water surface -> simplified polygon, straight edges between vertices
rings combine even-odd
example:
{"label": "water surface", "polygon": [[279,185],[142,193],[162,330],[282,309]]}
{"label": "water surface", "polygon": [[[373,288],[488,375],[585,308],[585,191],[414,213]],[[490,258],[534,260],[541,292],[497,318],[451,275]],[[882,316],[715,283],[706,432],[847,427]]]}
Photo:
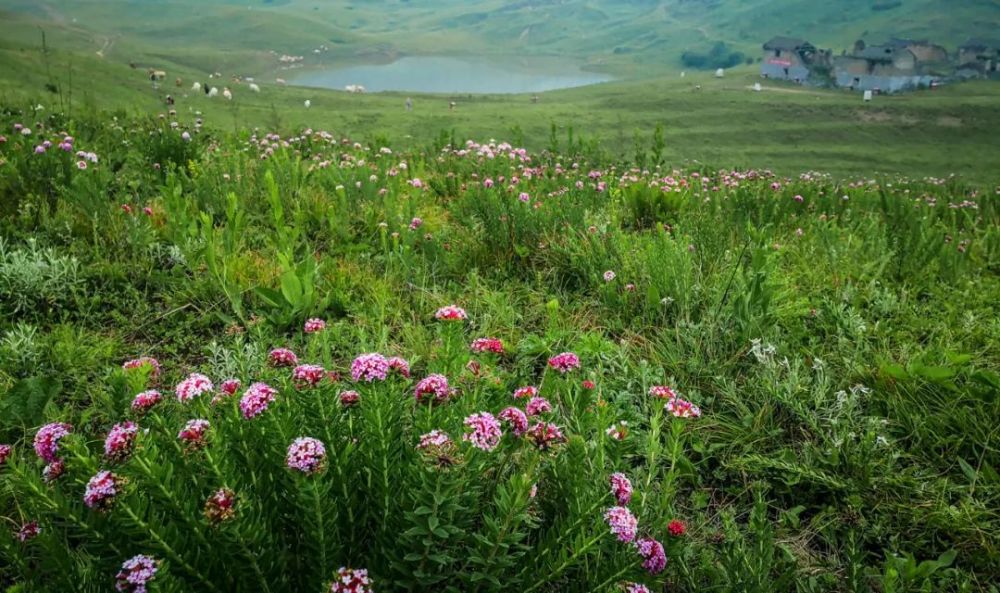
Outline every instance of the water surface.
{"label": "water surface", "polygon": [[403,58],[390,64],[360,65],[304,73],[293,81],[298,85],[342,90],[348,85],[363,85],[368,92],[397,91],[436,93],[472,93],[476,94],[529,93],[583,86],[611,80],[607,75],[583,71],[574,63],[560,60],[525,58],[501,59],[487,59],[419,56]]}

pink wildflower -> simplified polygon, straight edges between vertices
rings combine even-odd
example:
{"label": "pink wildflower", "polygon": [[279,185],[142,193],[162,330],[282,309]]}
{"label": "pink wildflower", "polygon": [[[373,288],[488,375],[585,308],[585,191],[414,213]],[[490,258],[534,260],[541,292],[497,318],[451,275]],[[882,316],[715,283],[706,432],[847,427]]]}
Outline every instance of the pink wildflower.
{"label": "pink wildflower", "polygon": [[178,434],[178,439],[185,443],[188,449],[193,450],[199,449],[205,445],[207,433],[210,427],[209,421],[202,419],[192,419],[187,422],[185,426]]}
{"label": "pink wildflower", "polygon": [[326,328],[326,323],[323,319],[315,318],[311,318],[306,321],[304,325],[304,333],[309,334],[316,333],[322,331]]}
{"label": "pink wildflower", "polygon": [[408,361],[400,357],[392,357],[388,359],[388,365],[389,369],[397,371],[402,376],[405,378],[410,378],[410,370]]}
{"label": "pink wildflower", "polygon": [[530,195],[526,192],[521,192],[519,195],[519,200],[522,202],[526,203],[530,201]]}
{"label": "pink wildflower", "polygon": [[552,411],[552,405],[547,399],[540,397],[533,397],[526,406],[525,411],[528,416],[535,416]]}
{"label": "pink wildflower", "polygon": [[204,509],[204,513],[209,522],[215,525],[233,519],[235,515],[236,494],[228,488],[222,488],[213,493],[206,501]]}
{"label": "pink wildflower", "polygon": [[695,418],[700,417],[701,413],[700,408],[685,400],[676,397],[667,401],[664,408],[667,412],[678,418]]}
{"label": "pink wildflower", "polygon": [[298,363],[298,359],[294,352],[286,348],[277,348],[270,351],[268,358],[269,363],[276,367],[289,367],[294,366]]}
{"label": "pink wildflower", "polygon": [[412,231],[419,229],[423,224],[423,220],[418,217],[414,217],[411,221],[408,228]]}
{"label": "pink wildflower", "polygon": [[668,386],[658,385],[650,386],[649,395],[661,399],[671,399],[677,396],[676,392]]}
{"label": "pink wildflower", "polygon": [[615,535],[620,542],[627,543],[632,542],[635,538],[638,526],[638,522],[634,515],[626,507],[616,506],[610,508],[605,512],[604,517],[610,528],[611,533]]}
{"label": "pink wildflower", "polygon": [[502,433],[500,423],[493,415],[488,412],[481,412],[468,416],[463,423],[472,430],[463,436],[463,440],[470,442],[473,446],[484,451],[492,451],[499,444]]}
{"label": "pink wildflower", "polygon": [[11,445],[7,444],[0,444],[0,467],[4,464],[11,455],[13,450]]}
{"label": "pink wildflower", "polygon": [[548,361],[548,365],[553,369],[562,374],[565,374],[575,369],[580,369],[580,361],[578,356],[571,352],[565,352],[552,357]]}
{"label": "pink wildflower", "polygon": [[335,580],[330,585],[329,593],[372,593],[374,589],[372,586],[373,582],[366,569],[354,569],[342,567],[338,570]]}
{"label": "pink wildflower", "polygon": [[350,407],[358,404],[360,400],[360,395],[357,391],[349,390],[344,390],[339,395],[339,400],[342,406],[346,407]]}
{"label": "pink wildflower", "polygon": [[447,321],[454,321],[465,320],[468,318],[465,310],[455,305],[448,305],[437,310],[434,317],[438,320]]}
{"label": "pink wildflower", "polygon": [[426,401],[432,401],[436,403],[442,403],[447,401],[452,393],[446,377],[439,374],[432,374],[418,382],[414,391],[414,395],[417,403],[423,403]]}
{"label": "pink wildflower", "polygon": [[673,519],[667,524],[667,529],[671,536],[680,537],[684,535],[686,531],[686,527],[685,523],[677,519]]}
{"label": "pink wildflower", "polygon": [[632,485],[626,475],[617,471],[610,476],[610,481],[611,493],[615,496],[618,505],[623,506],[627,505],[630,501],[632,496]]}
{"label": "pink wildflower", "polygon": [[378,353],[367,353],[359,356],[352,362],[351,372],[353,380],[357,382],[362,381],[370,383],[377,380],[381,381],[385,381],[389,367],[389,363],[385,357]]}
{"label": "pink wildflower", "polygon": [[62,438],[71,433],[72,429],[71,425],[64,423],[50,423],[39,429],[34,438],[34,449],[38,456],[43,460],[50,463],[56,461],[59,443]]}
{"label": "pink wildflower", "polygon": [[161,365],[155,358],[149,357],[141,357],[136,359],[130,360],[122,364],[122,368],[127,371],[133,369],[146,368],[150,368],[149,375],[152,378],[156,378],[160,375],[161,369]]}
{"label": "pink wildflower", "polygon": [[531,386],[524,386],[514,390],[513,395],[514,399],[519,399],[533,397],[537,396],[539,392],[537,387]]}
{"label": "pink wildflower", "polygon": [[445,433],[439,430],[432,430],[432,431],[421,436],[417,448],[419,451],[433,447],[442,447],[447,445],[452,442],[449,436]]}
{"label": "pink wildflower", "polygon": [[638,583],[626,583],[623,585],[624,593],[651,593],[649,589],[645,585]]}
{"label": "pink wildflower", "polygon": [[527,431],[528,427],[528,418],[523,411],[515,407],[507,407],[498,415],[499,419],[508,423],[511,427],[515,437],[519,437]]}
{"label": "pink wildflower", "polygon": [[594,382],[588,379],[589,380],[586,380],[582,381],[581,385],[584,389],[588,390],[592,390],[596,388],[596,386]]}
{"label": "pink wildflower", "polygon": [[54,460],[46,465],[43,469],[42,476],[44,482],[51,483],[58,479],[65,471],[65,464],[63,459],[59,458]]}
{"label": "pink wildflower", "polygon": [[534,443],[539,450],[547,450],[556,444],[567,441],[561,430],[556,425],[551,423],[539,422],[529,428],[526,434]]}
{"label": "pink wildflower", "polygon": [[110,508],[119,492],[119,487],[122,482],[122,480],[108,470],[102,470],[93,476],[87,483],[84,495],[84,501],[87,507],[90,508],[104,511]]}
{"label": "pink wildflower", "polygon": [[322,470],[325,463],[326,455],[325,445],[317,439],[309,437],[301,437],[294,440],[288,449],[286,460],[286,464],[288,468],[297,470],[307,474],[315,474]]}
{"label": "pink wildflower", "polygon": [[177,385],[175,389],[175,393],[178,400],[183,403],[187,403],[206,392],[212,391],[214,387],[210,379],[203,374],[193,373]]}
{"label": "pink wildflower", "polygon": [[131,404],[132,411],[140,414],[144,414],[162,401],[162,394],[156,390],[148,390],[140,393],[135,396]]}
{"label": "pink wildflower", "polygon": [[486,337],[482,338],[478,338],[471,343],[470,348],[474,353],[481,353],[490,352],[496,354],[503,354],[503,344],[500,339],[491,337]]}
{"label": "pink wildflower", "polygon": [[277,393],[276,389],[262,382],[258,382],[252,384],[245,392],[239,404],[241,410],[244,418],[248,420],[255,418],[268,409],[269,405],[273,402]]}
{"label": "pink wildflower", "polygon": [[131,454],[134,448],[136,439],[138,432],[138,426],[133,422],[127,421],[123,423],[115,424],[109,432],[106,438],[104,445],[105,457],[110,460],[120,462],[125,461]]}
{"label": "pink wildflower", "polygon": [[147,593],[147,585],[154,579],[158,569],[158,562],[150,556],[142,555],[137,555],[123,563],[121,570],[117,573],[115,587],[116,591],[127,593]]}
{"label": "pink wildflower", "polygon": [[638,552],[641,558],[643,558],[642,566],[649,574],[654,576],[659,574],[666,568],[667,559],[662,544],[656,540],[651,538],[642,538],[637,541],[636,546]]}
{"label": "pink wildflower", "polygon": [[228,379],[223,381],[220,387],[221,392],[228,396],[236,395],[235,394],[241,386],[241,381],[238,379]]}
{"label": "pink wildflower", "polygon": [[17,537],[18,540],[23,543],[35,538],[41,533],[41,528],[37,521],[31,521],[22,525],[18,532]]}
{"label": "pink wildflower", "polygon": [[615,272],[611,270],[606,270],[603,275],[603,279],[607,282],[612,282],[616,277],[616,276]]}
{"label": "pink wildflower", "polygon": [[300,387],[317,385],[326,375],[325,370],[319,365],[298,365],[293,371],[293,379],[296,383]]}

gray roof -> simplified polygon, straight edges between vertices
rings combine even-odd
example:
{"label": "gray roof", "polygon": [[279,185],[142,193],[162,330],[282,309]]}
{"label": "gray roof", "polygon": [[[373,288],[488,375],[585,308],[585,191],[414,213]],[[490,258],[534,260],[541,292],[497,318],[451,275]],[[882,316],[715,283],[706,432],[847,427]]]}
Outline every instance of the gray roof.
{"label": "gray roof", "polygon": [[800,49],[816,49],[808,42],[801,39],[779,36],[772,39],[763,45],[764,50],[781,50],[796,51]]}
{"label": "gray roof", "polygon": [[891,45],[883,45],[879,46],[867,46],[867,47],[854,55],[872,61],[892,61],[899,50],[895,47]]}
{"label": "gray roof", "polygon": [[1000,42],[987,40],[979,38],[971,38],[959,48],[965,50],[972,50],[993,49],[1000,48]]}

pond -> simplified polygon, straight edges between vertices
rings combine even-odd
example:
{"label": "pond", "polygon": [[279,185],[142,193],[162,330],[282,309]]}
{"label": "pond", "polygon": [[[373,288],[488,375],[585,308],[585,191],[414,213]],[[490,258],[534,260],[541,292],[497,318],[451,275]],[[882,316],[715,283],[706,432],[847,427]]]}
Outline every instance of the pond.
{"label": "pond", "polygon": [[487,94],[508,93],[531,93],[589,85],[612,80],[610,76],[584,71],[575,63],[562,60],[534,58],[488,59],[420,56],[403,58],[390,64],[372,65],[359,65],[304,73],[290,82],[298,85],[343,90],[348,85],[362,85],[369,92],[392,91]]}

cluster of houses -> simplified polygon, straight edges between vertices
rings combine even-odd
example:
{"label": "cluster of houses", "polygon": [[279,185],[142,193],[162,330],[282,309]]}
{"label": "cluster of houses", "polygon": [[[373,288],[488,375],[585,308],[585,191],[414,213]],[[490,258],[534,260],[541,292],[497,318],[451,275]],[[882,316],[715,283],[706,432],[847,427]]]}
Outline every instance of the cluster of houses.
{"label": "cluster of houses", "polygon": [[884,44],[868,45],[863,41],[857,41],[850,51],[844,50],[840,55],[834,56],[832,50],[820,50],[807,41],[788,37],[775,37],[763,45],[764,54],[761,64],[761,75],[766,78],[793,81],[802,84],[831,85],[854,90],[890,93],[919,88],[932,87],[946,81],[979,78],[1000,79],[1000,42],[972,39],[960,47],[957,54],[952,55],[943,47],[924,40],[901,39],[895,38]]}

